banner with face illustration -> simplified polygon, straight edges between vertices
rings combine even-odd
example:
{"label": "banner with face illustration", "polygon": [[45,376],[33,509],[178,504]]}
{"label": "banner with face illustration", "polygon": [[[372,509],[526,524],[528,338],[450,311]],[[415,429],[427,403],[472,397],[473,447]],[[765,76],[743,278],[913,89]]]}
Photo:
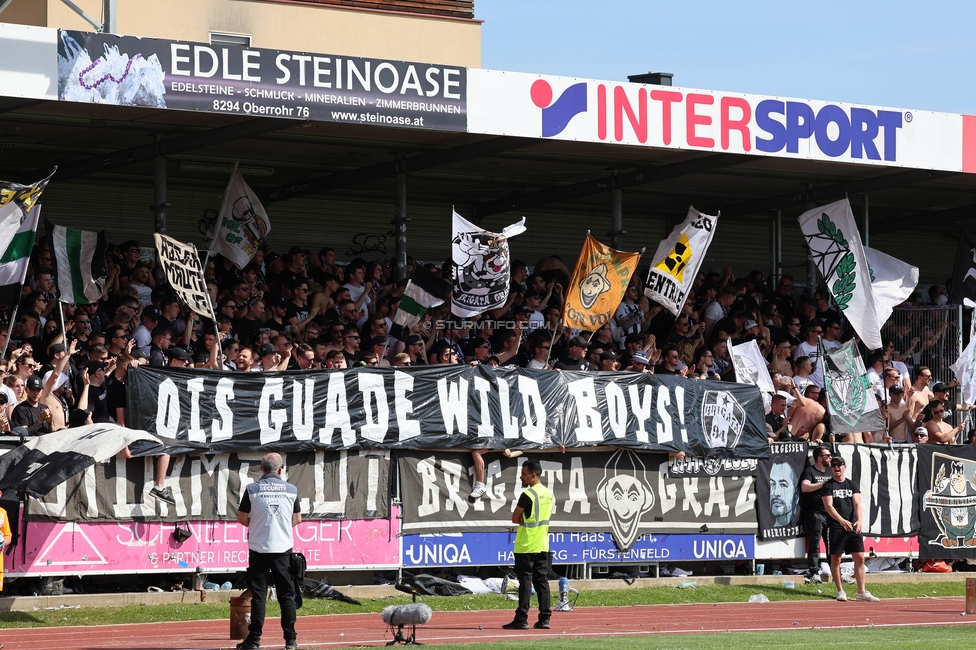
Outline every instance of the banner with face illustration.
{"label": "banner with face illustration", "polygon": [[673,229],[669,237],[660,243],[652,261],[645,286],[645,295],[651,300],[663,306],[676,316],[679,314],[700,267],[705,258],[705,254],[714,236],[718,217],[703,214],[689,206],[688,215],[684,221]]}
{"label": "banner with face illustration", "polygon": [[917,489],[921,522],[919,534],[919,557],[923,559],[942,559],[965,558],[976,559],[976,447],[968,445],[954,446],[923,445],[917,445],[918,455]]}
{"label": "banner with face illustration", "polygon": [[808,445],[804,443],[783,443],[772,445],[771,456],[758,462],[756,480],[757,515],[759,524],[759,537],[764,540],[793,538],[805,535],[800,505],[801,488],[800,481],[806,465]]}
{"label": "banner with face illustration", "polygon": [[[629,550],[644,535],[663,533],[699,533],[704,521],[710,527],[731,534],[747,534],[756,532],[754,478],[746,476],[674,479],[668,476],[668,455],[620,449],[613,452],[534,453],[532,457],[542,463],[541,481],[554,493],[555,501],[549,531],[582,534],[610,531],[618,549]],[[473,464],[469,453],[405,451],[399,454],[399,472],[403,505],[403,533],[425,534],[512,530],[511,515],[523,490],[519,475],[523,458],[507,458],[501,453],[485,454],[487,496],[472,502],[468,500],[473,478]]]}
{"label": "banner with face illustration", "polygon": [[453,212],[452,231],[452,280],[453,284],[452,303],[452,313],[461,317],[469,317],[503,306],[507,300],[510,283],[510,258],[508,238],[525,232],[525,218],[504,228],[501,234],[485,231]]}
{"label": "banner with face illustration", "polygon": [[610,320],[624,296],[631,278],[640,260],[640,253],[620,252],[603,245],[591,236],[587,235],[572,278],[566,292],[562,315],[563,323],[567,327],[585,331],[596,331]]}

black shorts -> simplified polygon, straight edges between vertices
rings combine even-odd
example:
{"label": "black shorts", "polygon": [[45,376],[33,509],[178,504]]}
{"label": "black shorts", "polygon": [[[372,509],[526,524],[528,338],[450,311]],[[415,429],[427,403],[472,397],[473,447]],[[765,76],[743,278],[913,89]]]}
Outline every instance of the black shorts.
{"label": "black shorts", "polygon": [[842,528],[830,528],[828,537],[829,541],[828,549],[831,555],[842,555],[846,553],[864,552],[863,538],[860,534],[853,531],[848,531]]}

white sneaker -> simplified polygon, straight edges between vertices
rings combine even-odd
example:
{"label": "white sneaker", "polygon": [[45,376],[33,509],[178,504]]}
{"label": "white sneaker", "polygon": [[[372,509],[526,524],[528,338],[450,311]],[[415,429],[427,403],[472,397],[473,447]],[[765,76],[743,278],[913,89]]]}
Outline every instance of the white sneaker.
{"label": "white sneaker", "polygon": [[878,602],[881,600],[866,590],[865,592],[857,594],[856,599],[857,601],[866,602]]}
{"label": "white sneaker", "polygon": [[470,493],[469,497],[473,499],[478,499],[486,495],[486,487],[484,483],[475,483],[474,487]]}
{"label": "white sneaker", "polygon": [[848,600],[846,592],[842,590],[841,590],[837,592],[836,600],[841,602],[845,602]]}

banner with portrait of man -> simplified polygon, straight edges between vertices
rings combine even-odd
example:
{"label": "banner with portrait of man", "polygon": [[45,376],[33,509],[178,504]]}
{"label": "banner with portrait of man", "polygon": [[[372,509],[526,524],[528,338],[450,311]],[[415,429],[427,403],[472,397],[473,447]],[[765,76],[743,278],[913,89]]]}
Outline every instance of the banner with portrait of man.
{"label": "banner with portrait of man", "polygon": [[807,460],[808,444],[804,443],[779,443],[772,446],[770,458],[760,459],[757,466],[756,485],[757,515],[759,527],[759,537],[764,540],[773,540],[793,538],[805,535],[800,505],[801,487],[800,482]]}
{"label": "banner with portrait of man", "polygon": [[637,252],[631,253],[618,251],[603,245],[591,236],[587,235],[572,278],[566,291],[562,315],[563,323],[567,327],[584,331],[596,331],[612,318],[626,291],[631,278],[639,262],[641,253]]}

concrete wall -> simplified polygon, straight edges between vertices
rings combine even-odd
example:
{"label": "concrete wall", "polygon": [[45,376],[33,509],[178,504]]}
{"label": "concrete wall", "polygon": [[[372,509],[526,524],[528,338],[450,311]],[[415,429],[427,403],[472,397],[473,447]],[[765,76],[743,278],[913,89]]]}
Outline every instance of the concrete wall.
{"label": "concrete wall", "polygon": [[[472,20],[418,16],[391,12],[339,8],[262,0],[166,0],[162,3],[143,0],[117,0],[117,32],[121,34],[203,42],[208,42],[211,31],[245,34],[252,36],[252,46],[262,48],[329,53],[480,67],[481,22]],[[0,21],[86,31],[95,31],[90,25],[59,0],[15,0],[0,16]],[[102,20],[102,0],[75,0],[76,4],[96,20]]]}

